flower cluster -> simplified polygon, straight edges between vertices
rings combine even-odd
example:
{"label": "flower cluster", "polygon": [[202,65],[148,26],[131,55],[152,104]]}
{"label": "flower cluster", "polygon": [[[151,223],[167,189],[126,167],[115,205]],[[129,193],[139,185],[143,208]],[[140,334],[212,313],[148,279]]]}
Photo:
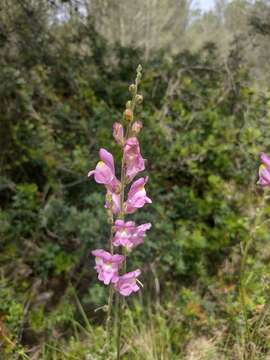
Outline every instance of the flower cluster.
{"label": "flower cluster", "polygon": [[[126,122],[125,128],[121,123],[117,122],[113,124],[113,136],[117,144],[121,147],[123,152],[122,158],[121,181],[117,179],[116,175],[113,155],[104,149],[100,149],[99,154],[100,159],[95,168],[88,173],[88,177],[93,177],[98,184],[103,184],[107,190],[105,206],[108,210],[111,218],[113,220],[112,229],[112,236],[110,240],[110,252],[100,249],[92,251],[92,255],[94,255],[96,264],[95,268],[98,274],[98,279],[106,285],[111,284],[117,292],[124,296],[128,296],[133,293],[139,290],[137,277],[141,274],[141,270],[137,269],[128,273],[124,273],[122,268],[125,263],[126,257],[134,248],[143,243],[147,232],[151,227],[150,223],[136,225],[134,221],[124,221],[126,215],[134,213],[137,209],[141,208],[146,204],[152,202],[146,193],[145,186],[149,177],[141,177],[134,181],[134,178],[141,172],[145,170],[145,160],[142,156],[138,139],[138,135],[142,127],[141,121],[133,121],[133,113],[136,103],[142,100],[141,95],[136,95],[137,87],[137,83],[130,86],[133,93],[133,100],[128,102],[124,115]],[[122,254],[113,254],[114,247],[118,248],[122,247]],[[129,185],[129,189],[125,200],[125,187]]]}

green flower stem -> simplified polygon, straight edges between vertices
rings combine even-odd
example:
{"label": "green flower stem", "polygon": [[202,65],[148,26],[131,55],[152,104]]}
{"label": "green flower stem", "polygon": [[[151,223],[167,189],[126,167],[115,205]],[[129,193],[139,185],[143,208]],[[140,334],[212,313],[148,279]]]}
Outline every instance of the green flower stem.
{"label": "green flower stem", "polygon": [[[117,331],[116,343],[117,345],[117,360],[121,359],[120,358],[121,344],[122,322],[122,315],[124,310],[125,302],[124,298],[117,293],[116,295],[117,299],[116,321]],[[124,221],[125,218],[125,213],[124,204],[126,180],[125,176],[125,172],[124,153],[122,157],[121,170],[121,182],[120,205],[120,213],[119,218]],[[132,115],[136,107],[136,99],[138,88],[140,82],[141,76],[141,66],[139,65],[137,69],[137,74],[135,82],[135,89],[132,95],[131,106]],[[128,139],[133,119],[133,115],[132,117],[132,120],[128,123],[124,139],[124,143]],[[124,257],[124,262],[122,270],[124,274],[126,271],[126,258],[127,254],[126,249],[122,249],[122,253]]]}

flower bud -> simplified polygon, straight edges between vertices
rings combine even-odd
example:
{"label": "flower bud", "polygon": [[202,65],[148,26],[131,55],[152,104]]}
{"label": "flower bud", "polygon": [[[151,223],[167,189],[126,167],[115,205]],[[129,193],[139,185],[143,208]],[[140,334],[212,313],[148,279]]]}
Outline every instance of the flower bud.
{"label": "flower bud", "polygon": [[116,122],[113,125],[113,135],[116,142],[118,144],[121,146],[125,145],[124,144],[124,134],[123,127],[120,123]]}
{"label": "flower bud", "polygon": [[128,101],[127,101],[126,105],[126,109],[131,109],[132,103],[130,100]]}
{"label": "flower bud", "polygon": [[131,129],[132,132],[135,136],[138,135],[142,127],[142,122],[138,120],[134,122]]}
{"label": "flower bud", "polygon": [[136,95],[135,99],[138,104],[141,104],[143,101],[143,96],[139,94],[137,95]]}
{"label": "flower bud", "polygon": [[142,70],[142,66],[140,63],[137,67],[136,71],[138,72],[136,73],[140,73]]}
{"label": "flower bud", "polygon": [[131,109],[126,109],[124,112],[124,119],[128,121],[131,121],[133,117],[133,113]]}
{"label": "flower bud", "polygon": [[129,91],[133,94],[136,90],[136,85],[135,84],[131,84],[129,87]]}

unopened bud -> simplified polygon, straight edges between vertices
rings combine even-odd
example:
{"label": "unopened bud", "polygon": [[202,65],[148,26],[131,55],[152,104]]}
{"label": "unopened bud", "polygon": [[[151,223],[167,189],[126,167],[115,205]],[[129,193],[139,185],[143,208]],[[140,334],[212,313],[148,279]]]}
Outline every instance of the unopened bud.
{"label": "unopened bud", "polygon": [[137,95],[136,95],[135,99],[138,104],[141,104],[143,101],[143,96],[139,94]]}
{"label": "unopened bud", "polygon": [[142,68],[141,64],[139,64],[136,70],[139,74],[142,70]]}
{"label": "unopened bud", "polygon": [[138,135],[142,127],[142,122],[138,120],[134,122],[131,129],[132,132],[135,136]]}
{"label": "unopened bud", "polygon": [[135,84],[131,84],[129,87],[129,91],[133,94],[136,90],[136,85]]}
{"label": "unopened bud", "polygon": [[116,122],[113,125],[113,135],[116,142],[121,146],[123,146],[124,142],[124,132],[123,127],[120,123]]}
{"label": "unopened bud", "polygon": [[131,121],[133,117],[133,113],[131,109],[126,109],[124,112],[124,119],[128,121]]}
{"label": "unopened bud", "polygon": [[128,101],[127,101],[126,105],[126,109],[131,109],[132,103],[130,100]]}

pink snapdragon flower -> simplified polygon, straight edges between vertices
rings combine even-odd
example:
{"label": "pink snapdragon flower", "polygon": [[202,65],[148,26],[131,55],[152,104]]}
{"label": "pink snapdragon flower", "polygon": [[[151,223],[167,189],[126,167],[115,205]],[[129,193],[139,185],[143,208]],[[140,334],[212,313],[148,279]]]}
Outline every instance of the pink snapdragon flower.
{"label": "pink snapdragon flower", "polygon": [[126,213],[130,214],[134,212],[139,208],[143,207],[146,203],[152,203],[152,200],[148,197],[146,195],[146,191],[144,187],[148,180],[148,176],[144,178],[140,178],[137,180],[132,184],[128,193],[128,197],[125,206]]}
{"label": "pink snapdragon flower", "polygon": [[124,132],[123,127],[120,123],[116,122],[113,125],[113,135],[116,142],[121,146],[125,145],[124,144]]}
{"label": "pink snapdragon flower", "polygon": [[115,173],[114,160],[112,154],[110,153],[106,150],[101,148],[99,152],[99,156],[101,160],[98,163],[95,169],[88,172],[88,177],[92,176],[93,175],[96,182],[100,184],[104,184],[109,191],[114,192],[119,192],[120,184],[119,180],[116,179]]}
{"label": "pink snapdragon flower", "polygon": [[126,171],[126,176],[129,181],[130,181],[136,176],[138,172],[143,171],[145,168],[145,161],[142,157],[140,152],[140,148],[138,140],[136,137],[132,137],[126,140],[124,147],[124,159]]}
{"label": "pink snapdragon flower", "polygon": [[119,213],[121,209],[120,198],[120,194],[118,193],[114,193],[109,190],[107,190],[105,205],[106,210],[107,209],[111,209],[113,214],[117,214]]}
{"label": "pink snapdragon flower", "polygon": [[122,246],[129,250],[129,251],[136,247],[140,244],[143,243],[146,231],[150,229],[152,224],[148,223],[137,226],[136,227],[134,221],[129,221],[125,223],[123,220],[116,220],[115,222],[114,229],[115,233],[113,241],[113,245],[116,246]]}
{"label": "pink snapdragon flower", "polygon": [[136,227],[136,229],[133,234],[130,240],[131,244],[130,249],[132,249],[136,247],[144,242],[144,238],[146,235],[146,231],[150,229],[152,225],[150,224],[152,223],[146,223]]}
{"label": "pink snapdragon flower", "polygon": [[98,275],[98,279],[104,283],[107,286],[110,282],[115,283],[118,281],[118,274],[119,268],[125,258],[121,255],[113,255],[106,251],[102,249],[98,249],[91,252],[91,254],[95,256],[95,261],[96,265],[95,268],[97,271]]}
{"label": "pink snapdragon flower", "polygon": [[130,239],[133,235],[134,231],[136,227],[135,222],[131,221],[124,222],[123,220],[116,220],[114,226],[115,236],[114,234],[113,245],[116,246],[120,246],[129,247],[131,243]]}
{"label": "pink snapdragon flower", "polygon": [[131,131],[134,136],[137,136],[141,130],[142,128],[142,122],[138,120],[136,120],[133,124],[131,128]]}
{"label": "pink snapdragon flower", "polygon": [[262,163],[259,168],[259,177],[258,184],[264,187],[269,186],[270,188],[270,159],[267,154],[263,153],[262,153],[260,158],[261,158]]}
{"label": "pink snapdragon flower", "polygon": [[114,285],[115,290],[119,292],[121,295],[125,296],[129,296],[131,293],[139,291],[140,287],[137,284],[137,277],[141,274],[141,270],[137,268],[137,270],[127,273],[119,277],[117,282]]}

